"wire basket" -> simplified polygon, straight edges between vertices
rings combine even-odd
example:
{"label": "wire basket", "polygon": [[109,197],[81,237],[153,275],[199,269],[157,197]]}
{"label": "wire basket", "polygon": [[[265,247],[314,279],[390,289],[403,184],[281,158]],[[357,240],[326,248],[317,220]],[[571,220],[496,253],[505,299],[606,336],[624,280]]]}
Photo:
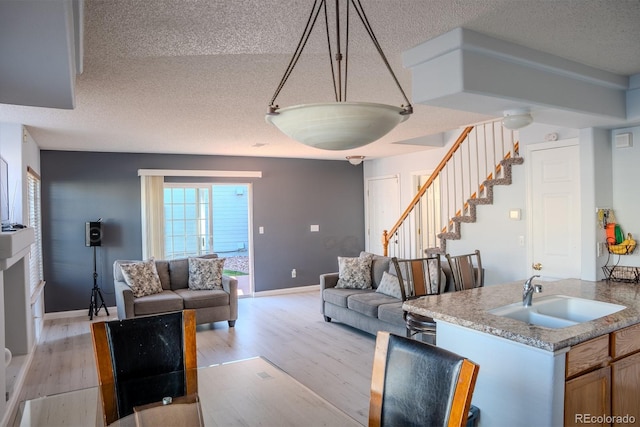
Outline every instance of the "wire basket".
{"label": "wire basket", "polygon": [[640,283],[640,267],[619,266],[604,266],[602,267],[606,280],[619,282],[634,283]]}

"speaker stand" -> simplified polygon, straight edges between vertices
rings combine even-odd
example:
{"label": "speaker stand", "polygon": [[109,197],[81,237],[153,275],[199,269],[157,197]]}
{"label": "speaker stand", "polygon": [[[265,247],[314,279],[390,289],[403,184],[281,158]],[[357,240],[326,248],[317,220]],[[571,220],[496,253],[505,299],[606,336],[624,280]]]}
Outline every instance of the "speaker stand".
{"label": "speaker stand", "polygon": [[[97,316],[101,308],[103,307],[108,317],[109,313],[106,306],[100,289],[97,284],[97,278],[98,276],[96,268],[96,246],[93,246],[93,285],[90,302],[89,311],[90,320],[93,320],[93,315]],[[101,303],[98,305],[98,301]]]}

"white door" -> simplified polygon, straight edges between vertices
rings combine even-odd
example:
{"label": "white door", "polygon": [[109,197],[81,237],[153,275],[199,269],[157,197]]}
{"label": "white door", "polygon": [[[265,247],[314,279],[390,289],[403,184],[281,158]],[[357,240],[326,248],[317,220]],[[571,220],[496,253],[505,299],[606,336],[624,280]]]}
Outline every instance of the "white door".
{"label": "white door", "polygon": [[[388,230],[393,226],[400,216],[399,207],[399,181],[397,176],[374,178],[367,180],[367,237],[366,247],[369,252],[382,255],[383,251],[382,238],[384,230]],[[392,248],[390,243],[388,252],[393,253]]]}
{"label": "white door", "polygon": [[531,260],[532,264],[541,263],[542,269],[538,272],[544,279],[567,278],[581,278],[580,193],[580,173],[579,146],[577,140],[566,140],[552,143],[536,144],[528,148],[530,200]]}

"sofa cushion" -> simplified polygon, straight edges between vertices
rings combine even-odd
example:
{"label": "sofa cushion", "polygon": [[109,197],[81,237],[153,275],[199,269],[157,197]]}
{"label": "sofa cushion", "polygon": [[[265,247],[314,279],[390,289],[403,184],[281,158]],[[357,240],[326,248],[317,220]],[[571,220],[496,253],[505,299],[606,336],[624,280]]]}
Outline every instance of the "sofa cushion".
{"label": "sofa cushion", "polygon": [[170,284],[171,286],[169,271],[169,262],[165,260],[156,260],[155,263],[156,268],[163,290],[171,290]]}
{"label": "sofa cushion", "polygon": [[384,272],[389,270],[391,258],[362,251],[360,256],[367,255],[372,256],[371,275],[371,283],[373,288],[377,288],[381,282]]}
{"label": "sofa cushion", "polygon": [[183,299],[178,295],[172,291],[166,290],[156,294],[135,298],[133,302],[134,306],[134,314],[137,316],[154,314],[175,311],[179,311],[183,309]]}
{"label": "sofa cushion", "polygon": [[339,277],[336,288],[367,289],[371,289],[371,267],[373,256],[366,254],[359,257],[338,257],[339,273]]}
{"label": "sofa cushion", "polygon": [[[402,295],[399,282],[398,277],[391,274],[385,271],[383,275],[382,279],[379,285],[376,289],[376,292],[384,294],[402,300]],[[405,295],[408,295],[409,290],[405,288]]]}
{"label": "sofa cushion", "polygon": [[162,285],[153,259],[148,259],[150,260],[131,263],[121,264],[122,273],[126,283],[132,290],[134,297],[139,297],[156,294],[163,291]]}
{"label": "sofa cushion", "polygon": [[199,290],[179,289],[174,292],[183,299],[184,309],[196,309],[209,307],[228,306],[230,297],[228,293],[223,290]]}
{"label": "sofa cushion", "polygon": [[213,290],[215,289],[222,290],[222,276],[225,259],[223,258],[207,259],[191,257],[188,260],[189,271],[188,284],[188,288],[191,290]]}
{"label": "sofa cushion", "polygon": [[[169,260],[169,272],[172,290],[183,289],[188,288],[189,271],[188,258],[180,258],[180,259]],[[198,257],[201,258],[209,259],[213,258],[217,258],[217,254],[209,254]]]}
{"label": "sofa cushion", "polygon": [[348,308],[354,311],[370,317],[377,318],[378,314],[378,307],[382,304],[386,304],[399,301],[397,299],[377,292],[371,291],[372,292],[355,294],[348,297],[347,304]]}
{"label": "sofa cushion", "polygon": [[379,305],[378,310],[378,319],[393,324],[404,324],[404,311],[402,307],[403,302],[400,301],[396,302],[384,304]]}
{"label": "sofa cushion", "polygon": [[347,308],[347,301],[348,297],[355,294],[364,293],[368,293],[372,292],[371,290],[355,289],[346,289],[330,288],[326,288],[323,292],[323,300],[329,303],[342,307]]}

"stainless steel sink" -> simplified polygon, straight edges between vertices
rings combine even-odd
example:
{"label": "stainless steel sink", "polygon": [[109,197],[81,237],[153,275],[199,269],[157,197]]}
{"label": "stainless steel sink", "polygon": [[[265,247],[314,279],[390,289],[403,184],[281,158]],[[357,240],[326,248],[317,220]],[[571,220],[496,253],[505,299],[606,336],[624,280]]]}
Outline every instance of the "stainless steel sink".
{"label": "stainless steel sink", "polygon": [[535,299],[530,307],[525,307],[519,302],[499,307],[488,311],[490,313],[499,316],[521,321],[533,325],[556,329],[575,325],[600,318],[627,308],[622,305],[562,295],[549,295]]}

